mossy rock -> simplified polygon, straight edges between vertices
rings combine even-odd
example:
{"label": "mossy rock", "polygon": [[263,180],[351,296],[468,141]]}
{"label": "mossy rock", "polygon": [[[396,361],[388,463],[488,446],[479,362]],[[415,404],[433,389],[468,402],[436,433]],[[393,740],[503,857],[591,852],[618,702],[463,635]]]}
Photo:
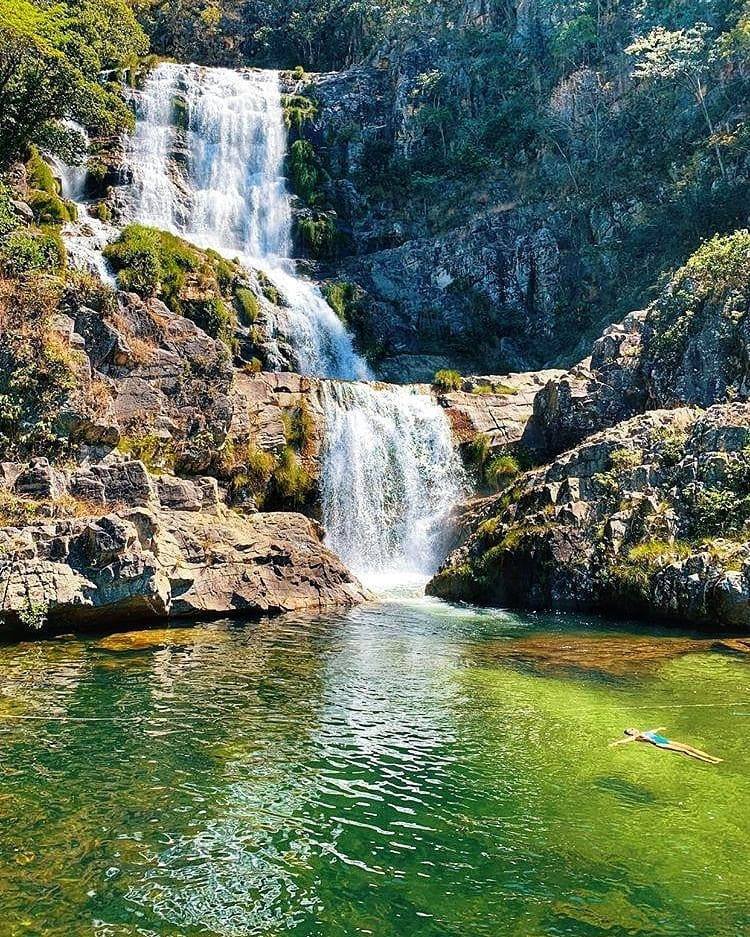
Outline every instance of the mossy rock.
{"label": "mossy rock", "polygon": [[119,238],[105,249],[104,254],[116,270],[118,285],[122,290],[130,290],[145,296],[159,296],[172,311],[190,318],[210,335],[223,341],[235,351],[234,331],[236,323],[233,289],[240,274],[239,266],[213,251],[200,249],[170,233],[138,224],[132,224],[123,229]]}
{"label": "mossy rock", "polygon": [[77,209],[73,203],[58,196],[42,190],[32,190],[27,197],[28,203],[34,213],[35,220],[40,224],[62,224],[77,220]]}
{"label": "mossy rock", "polygon": [[26,165],[27,181],[30,188],[50,195],[57,196],[61,195],[60,186],[52,171],[51,167],[43,159],[35,147],[31,151]]}
{"label": "mossy rock", "polygon": [[260,306],[258,298],[252,290],[246,287],[237,287],[234,292],[235,305],[240,318],[243,323],[247,325],[252,325],[256,320],[260,312]]}

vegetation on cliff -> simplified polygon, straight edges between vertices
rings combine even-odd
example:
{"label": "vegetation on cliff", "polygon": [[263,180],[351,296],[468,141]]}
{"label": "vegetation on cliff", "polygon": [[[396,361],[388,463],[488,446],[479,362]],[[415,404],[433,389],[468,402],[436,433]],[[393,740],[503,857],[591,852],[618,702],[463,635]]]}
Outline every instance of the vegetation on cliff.
{"label": "vegetation on cliff", "polygon": [[127,67],[148,50],[147,40],[127,0],[86,0],[49,4],[27,0],[0,0],[0,170],[16,158],[24,156],[30,144],[35,143],[74,162],[83,156],[83,137],[69,122],[74,121],[107,133],[132,125],[132,117],[116,85],[101,80],[102,74]]}

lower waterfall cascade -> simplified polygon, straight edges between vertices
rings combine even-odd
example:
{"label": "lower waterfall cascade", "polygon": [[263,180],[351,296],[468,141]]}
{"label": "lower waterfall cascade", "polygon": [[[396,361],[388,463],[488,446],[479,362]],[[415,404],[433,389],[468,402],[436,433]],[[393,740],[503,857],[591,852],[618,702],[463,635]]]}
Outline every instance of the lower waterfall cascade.
{"label": "lower waterfall cascade", "polygon": [[388,387],[332,382],[324,387],[327,423],[322,481],[323,520],[329,544],[366,583],[418,582],[427,579],[437,566],[447,513],[461,496],[464,479],[461,461],[453,445],[448,419],[429,394],[406,387]]}

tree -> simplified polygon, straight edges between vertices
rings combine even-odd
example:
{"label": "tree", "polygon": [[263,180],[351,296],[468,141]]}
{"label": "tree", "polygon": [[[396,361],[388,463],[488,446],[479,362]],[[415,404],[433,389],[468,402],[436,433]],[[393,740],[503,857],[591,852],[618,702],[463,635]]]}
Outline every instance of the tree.
{"label": "tree", "polygon": [[710,65],[708,51],[708,37],[712,29],[705,23],[698,23],[694,27],[671,31],[659,26],[626,48],[626,53],[636,59],[634,75],[646,81],[674,83],[686,89],[693,95],[705,121],[722,176],[726,179],[726,172],[720,149],[714,138],[714,125],[707,104],[707,83],[710,76]]}
{"label": "tree", "polygon": [[69,7],[64,4],[38,5],[30,0],[0,0],[0,169],[21,156],[33,142],[70,160],[82,146],[80,136],[66,127],[63,122],[73,120],[94,128],[111,131],[128,124],[130,114],[120,95],[101,82],[101,71],[131,63],[135,56],[146,51],[146,38],[123,0],[87,0]]}

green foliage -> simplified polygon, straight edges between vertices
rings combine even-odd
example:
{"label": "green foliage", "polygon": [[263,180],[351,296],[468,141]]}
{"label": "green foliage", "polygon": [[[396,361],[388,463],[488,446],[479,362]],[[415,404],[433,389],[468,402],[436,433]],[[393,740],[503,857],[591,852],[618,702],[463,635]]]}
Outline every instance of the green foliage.
{"label": "green foliage", "polygon": [[102,201],[97,203],[94,210],[95,216],[101,221],[106,223],[112,221],[112,212],[110,207],[106,202]]}
{"label": "green foliage", "polygon": [[[131,125],[132,116],[118,92],[104,83],[100,75],[108,69],[120,67],[146,51],[146,40],[126,0],[79,0],[49,4],[34,0],[0,0],[0,62],[4,63],[0,87],[0,169],[24,154],[32,143],[70,158],[80,157],[83,142],[79,134],[62,122],[73,119],[89,126],[112,132]],[[46,180],[32,185],[51,194]]]}
{"label": "green foliage", "polygon": [[521,468],[517,458],[509,454],[505,454],[490,460],[486,466],[484,473],[487,484],[497,491],[503,490],[506,487],[520,474]]}
{"label": "green foliage", "polygon": [[176,457],[173,447],[161,439],[154,432],[145,431],[122,435],[117,446],[118,451],[134,459],[142,461],[151,474],[160,474],[173,471],[176,463]]}
{"label": "green foliage", "polygon": [[24,458],[31,454],[54,456],[63,452],[67,444],[66,434],[59,421],[60,414],[65,411],[76,384],[73,359],[68,349],[61,344],[52,327],[53,320],[58,310],[64,282],[49,275],[29,272],[21,279],[0,279],[0,319],[3,323],[3,340],[0,344],[0,449],[7,458]]}
{"label": "green foliage", "polygon": [[58,233],[53,229],[18,228],[0,239],[0,270],[7,275],[16,276],[35,271],[55,271],[65,266],[65,249]]}
{"label": "green foliage", "polygon": [[282,303],[282,299],[278,289],[263,271],[257,271],[257,279],[264,297],[273,304],[278,306]]}
{"label": "green foliage", "polygon": [[442,369],[435,373],[433,380],[433,386],[438,389],[444,391],[460,391],[463,385],[463,378],[460,373],[454,370],[446,369]]}
{"label": "green foliage", "polygon": [[750,519],[750,495],[738,492],[730,487],[718,487],[706,486],[698,489],[692,509],[692,530],[695,536],[729,535],[743,532]]}
{"label": "green foliage", "polygon": [[330,212],[316,212],[296,218],[296,231],[301,244],[314,258],[330,258],[335,255],[339,240],[339,233],[335,214]]}
{"label": "green foliage", "polygon": [[29,158],[26,164],[27,182],[30,188],[46,193],[53,196],[60,196],[60,191],[59,186],[52,172],[51,168],[40,155],[36,147],[32,147]]}
{"label": "green foliage", "polygon": [[50,194],[44,191],[30,191],[27,200],[34,213],[35,219],[39,224],[63,224],[70,221],[74,221],[76,217],[76,210],[74,205],[54,194]]}
{"label": "green foliage", "polygon": [[282,450],[276,467],[273,472],[271,482],[274,496],[282,502],[298,508],[304,505],[308,498],[312,489],[312,479],[302,463],[299,456],[292,447],[288,446]]}
{"label": "green foliage", "polygon": [[235,299],[240,317],[244,324],[253,324],[256,320],[260,311],[259,301],[255,294],[249,289],[245,287],[238,287],[235,291]]}
{"label": "green foliage", "polygon": [[37,633],[43,631],[46,625],[49,608],[49,602],[32,602],[28,597],[26,601],[18,611],[18,618],[20,624],[24,630],[30,633]]}
{"label": "green foliage", "polygon": [[294,191],[309,207],[316,207],[321,204],[323,198],[321,189],[325,179],[325,174],[321,167],[312,144],[304,139],[297,139],[290,145],[288,157],[288,165],[289,177]]}
{"label": "green foliage", "polygon": [[289,445],[299,452],[304,451],[313,436],[315,428],[314,421],[307,402],[303,399],[298,406],[285,410],[282,415],[286,440]]}
{"label": "green foliage", "polygon": [[10,187],[0,182],[0,238],[3,238],[13,230],[20,226],[20,220],[11,204],[14,198],[14,194]]}
{"label": "green foliage", "polygon": [[610,567],[607,574],[620,592],[626,597],[638,603],[644,603],[649,601],[654,573],[664,566],[686,558],[693,552],[688,544],[677,541],[647,540],[632,547],[625,556],[621,558]]}
{"label": "green foliage", "polygon": [[314,120],[318,112],[318,105],[311,99],[302,95],[295,94],[291,95],[282,95],[282,106],[285,124],[288,129],[299,133],[305,124]]}
{"label": "green foliage", "polygon": [[740,230],[726,236],[715,236],[701,246],[673,276],[666,289],[662,290],[649,313],[649,322],[653,327],[652,352],[667,364],[679,361],[691,336],[700,331],[707,317],[712,315],[731,298],[736,307],[743,311],[750,299],[750,279],[747,274],[750,264],[750,231]]}
{"label": "green foliage", "polygon": [[117,241],[107,246],[105,256],[117,272],[117,279],[120,289],[151,295],[155,294],[160,290],[164,273],[162,266],[162,237],[160,231],[137,224],[126,226]]}
{"label": "green foliage", "polygon": [[346,326],[351,327],[352,321],[355,317],[354,313],[362,295],[362,291],[354,284],[344,281],[338,281],[326,284],[323,289],[326,300],[338,317]]}
{"label": "green foliage", "polygon": [[477,383],[471,388],[471,393],[477,395],[496,395],[510,396],[518,394],[518,388],[502,383],[493,383]]}
{"label": "green foliage", "polygon": [[157,295],[175,312],[187,316],[212,336],[221,340],[231,348],[234,344],[235,304],[241,308],[247,300],[247,290],[240,299],[232,292],[239,273],[238,267],[215,252],[201,250],[172,234],[139,224],[131,224],[122,230],[119,238],[105,249],[104,254],[117,272],[117,279],[120,289],[133,291],[145,296]]}

